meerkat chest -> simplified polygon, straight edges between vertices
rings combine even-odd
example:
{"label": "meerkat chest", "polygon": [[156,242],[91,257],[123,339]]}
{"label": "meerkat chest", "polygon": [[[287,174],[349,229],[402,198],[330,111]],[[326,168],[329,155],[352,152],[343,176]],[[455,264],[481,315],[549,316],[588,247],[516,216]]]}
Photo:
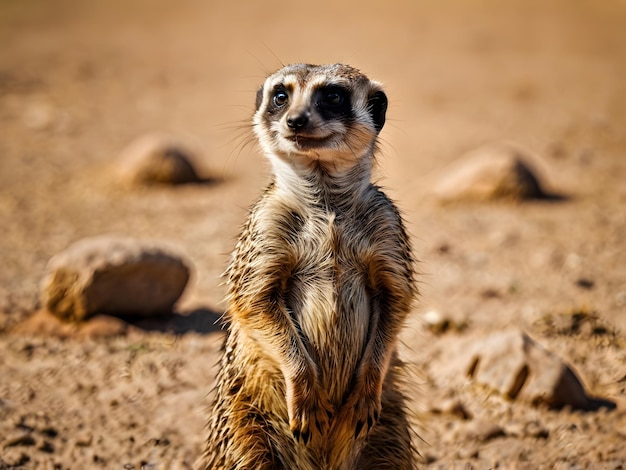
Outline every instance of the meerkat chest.
{"label": "meerkat chest", "polygon": [[367,335],[370,317],[368,293],[366,278],[367,269],[361,255],[361,248],[365,243],[358,229],[358,223],[349,217],[339,217],[332,213],[318,213],[306,220],[298,234],[295,245],[295,263],[287,283],[286,302],[290,312],[321,363],[337,364],[337,355],[343,359],[347,368],[352,368],[358,359]]}

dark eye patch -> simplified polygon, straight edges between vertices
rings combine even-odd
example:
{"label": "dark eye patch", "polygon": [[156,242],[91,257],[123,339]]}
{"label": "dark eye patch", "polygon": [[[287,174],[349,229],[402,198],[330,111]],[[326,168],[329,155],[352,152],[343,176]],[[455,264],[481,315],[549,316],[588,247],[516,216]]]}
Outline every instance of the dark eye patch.
{"label": "dark eye patch", "polygon": [[353,118],[353,114],[349,90],[345,88],[337,85],[327,85],[316,90],[313,97],[316,107],[323,118],[327,120],[339,118],[348,119]]}

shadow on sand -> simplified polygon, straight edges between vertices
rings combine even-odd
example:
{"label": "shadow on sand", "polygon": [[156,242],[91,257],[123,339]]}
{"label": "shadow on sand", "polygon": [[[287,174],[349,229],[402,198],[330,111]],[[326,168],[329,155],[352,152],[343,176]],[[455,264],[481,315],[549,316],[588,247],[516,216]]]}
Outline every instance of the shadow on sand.
{"label": "shadow on sand", "polygon": [[174,312],[160,316],[147,318],[123,318],[131,325],[145,331],[149,331],[162,332],[180,335],[188,333],[207,334],[224,330],[224,325],[222,318],[223,313],[209,308],[199,308],[186,312],[178,313]]}
{"label": "shadow on sand", "polygon": [[147,317],[129,316],[116,316],[104,314],[95,315],[81,322],[69,322],[63,321],[45,309],[38,310],[9,331],[14,334],[23,335],[48,336],[63,338],[101,338],[126,335],[132,332],[158,332],[179,335],[190,333],[201,334],[209,334],[221,331],[224,327],[222,313],[212,309],[203,307],[186,312],[172,312],[156,316]]}

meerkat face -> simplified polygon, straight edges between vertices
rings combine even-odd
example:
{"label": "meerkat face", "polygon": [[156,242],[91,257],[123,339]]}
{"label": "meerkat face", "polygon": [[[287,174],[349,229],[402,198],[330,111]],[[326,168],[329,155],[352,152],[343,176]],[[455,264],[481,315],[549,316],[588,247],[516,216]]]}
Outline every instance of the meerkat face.
{"label": "meerkat face", "polygon": [[344,168],[353,165],[362,158],[371,155],[377,136],[384,124],[387,105],[387,99],[379,84],[371,80],[354,68],[340,64],[319,66],[306,64],[288,65],[269,76],[257,93],[256,110],[253,120],[255,132],[265,152],[287,162],[318,161],[335,168]]}

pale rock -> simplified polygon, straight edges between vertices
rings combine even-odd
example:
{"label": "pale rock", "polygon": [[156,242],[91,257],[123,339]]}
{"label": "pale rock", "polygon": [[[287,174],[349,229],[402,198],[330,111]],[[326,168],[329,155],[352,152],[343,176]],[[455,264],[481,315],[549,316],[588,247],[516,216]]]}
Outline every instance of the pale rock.
{"label": "pale rock", "polygon": [[469,438],[481,442],[487,442],[497,438],[506,436],[505,430],[497,424],[483,421],[473,421],[468,424],[465,430],[466,433]]}
{"label": "pale rock", "polygon": [[80,321],[99,313],[122,316],[126,315],[151,316],[170,312],[186,286],[190,275],[189,262],[167,245],[141,241],[131,238],[108,236],[99,236],[80,240],[50,260],[42,284],[42,294],[44,307],[63,320]]}
{"label": "pale rock", "polygon": [[442,315],[441,313],[436,310],[432,310],[425,312],[422,316],[422,320],[424,327],[432,333],[439,335],[451,331],[462,331],[467,327],[467,323],[462,321],[458,321],[451,317]]}
{"label": "pale rock", "polygon": [[19,447],[3,449],[0,459],[1,468],[25,468],[25,465],[30,461],[30,457]]}
{"label": "pale rock", "polygon": [[424,313],[422,317],[423,322],[427,329],[436,334],[441,333],[447,331],[449,327],[449,323],[448,319],[443,317],[437,310],[431,310]]}
{"label": "pale rock", "polygon": [[456,398],[445,398],[437,401],[429,407],[429,412],[436,414],[444,414],[453,416],[463,420],[471,420],[473,417],[472,413],[468,410],[460,399]]}
{"label": "pale rock", "polygon": [[540,423],[536,421],[531,421],[525,424],[524,431],[524,436],[529,437],[541,439],[547,439],[550,433],[548,429]]}
{"label": "pale rock", "polygon": [[199,182],[201,180],[196,169],[196,163],[199,159],[198,154],[189,143],[185,143],[178,139],[164,135],[156,134],[150,134],[139,137],[121,151],[118,161],[119,176],[123,183],[131,186],[135,185],[168,184],[172,185]]}
{"label": "pale rock", "polygon": [[468,359],[465,368],[465,373],[476,381],[493,389],[511,399],[518,399],[534,404],[544,404],[556,408],[567,406],[578,409],[589,409],[593,407],[594,400],[589,397],[575,372],[557,356],[537,343],[527,335],[518,331],[508,331],[491,335],[483,340],[475,342],[464,354]]}
{"label": "pale rock", "polygon": [[436,184],[434,190],[435,197],[442,202],[503,200],[521,200],[546,197],[539,178],[535,172],[531,163],[534,159],[524,150],[510,144],[494,144],[477,149],[465,155],[452,165]]}
{"label": "pale rock", "polygon": [[36,441],[30,432],[20,431],[8,436],[3,442],[2,445],[3,448],[18,446],[32,446],[36,444]]}
{"label": "pale rock", "polygon": [[48,336],[66,339],[67,338],[79,338],[83,339],[92,338],[105,338],[125,335],[135,331],[133,327],[120,318],[109,315],[97,314],[85,319],[79,323],[69,322],[65,321],[44,308],[35,312],[22,322],[13,327],[11,331],[14,333],[27,336]]}

